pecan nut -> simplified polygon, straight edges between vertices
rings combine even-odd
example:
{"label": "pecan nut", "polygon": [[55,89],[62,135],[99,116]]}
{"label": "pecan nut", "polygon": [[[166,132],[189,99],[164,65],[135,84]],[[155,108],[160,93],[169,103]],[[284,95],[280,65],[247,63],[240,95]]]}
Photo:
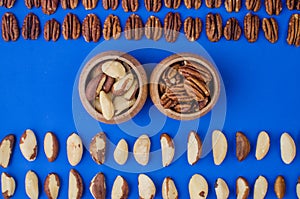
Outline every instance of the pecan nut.
{"label": "pecan nut", "polygon": [[164,0],[164,3],[167,8],[169,8],[178,9],[181,3],[181,0]]}
{"label": "pecan nut", "polygon": [[282,1],[280,0],[265,0],[265,4],[266,12],[270,15],[279,15],[281,13],[282,9]]}
{"label": "pecan nut", "polygon": [[258,16],[250,13],[249,13],[245,16],[244,21],[244,33],[247,40],[252,43],[256,41],[257,41],[259,32],[260,20]]}
{"label": "pecan nut", "polygon": [[246,0],[245,4],[248,11],[249,10],[256,12],[260,9],[261,5],[261,0]]}
{"label": "pecan nut", "polygon": [[75,39],[74,40],[79,38],[81,32],[81,28],[80,23],[76,15],[71,13],[68,13],[64,19],[62,27],[62,33],[65,40],[71,39]]}
{"label": "pecan nut", "polygon": [[104,9],[107,10],[111,8],[112,10],[116,10],[118,6],[119,3],[118,0],[103,0],[102,3]]}
{"label": "pecan nut", "polygon": [[222,0],[205,0],[205,3],[208,8],[220,8],[222,3]]}
{"label": "pecan nut", "polygon": [[34,7],[39,8],[41,4],[41,0],[25,0],[25,4],[28,9],[32,9]]}
{"label": "pecan nut", "polygon": [[4,6],[6,8],[12,8],[13,7],[16,0],[0,0],[0,6]]}
{"label": "pecan nut", "polygon": [[[209,103],[210,99],[210,90],[208,86],[211,79],[207,78],[207,71],[203,70],[200,66],[193,63],[186,61],[178,62],[172,65],[165,70],[162,74],[161,78],[159,82],[160,104],[166,109],[170,109],[176,112],[181,113],[190,113],[198,111],[203,108]],[[182,78],[178,78],[179,75]]]}
{"label": "pecan nut", "polygon": [[235,18],[230,18],[226,23],[225,27],[224,28],[224,36],[226,40],[232,40],[236,41],[239,40],[240,37],[242,32],[241,28],[237,19]]}
{"label": "pecan nut", "polygon": [[103,30],[103,36],[105,40],[110,40],[111,36],[114,39],[118,39],[120,37],[121,33],[121,29],[120,22],[118,16],[117,16],[110,14],[106,19],[104,23]]}
{"label": "pecan nut", "polygon": [[208,39],[212,42],[216,42],[220,40],[222,35],[222,19],[220,14],[218,13],[214,14],[212,13],[208,13],[206,17],[206,32]]}
{"label": "pecan nut", "polygon": [[[75,9],[78,5],[78,0],[62,0],[60,1],[61,3],[62,8],[66,10],[67,9]],[[83,5],[85,5],[84,2],[85,4],[85,0],[82,1]]]}
{"label": "pecan nut", "polygon": [[23,38],[27,40],[27,39],[36,40],[38,37],[40,33],[40,22],[38,18],[35,14],[31,13],[29,13],[25,18],[22,27],[22,34]]}
{"label": "pecan nut", "polygon": [[100,38],[101,30],[100,21],[98,17],[94,14],[88,14],[85,18],[82,24],[82,34],[86,42],[94,41],[92,42],[98,42],[99,38]]}
{"label": "pecan nut", "polygon": [[146,10],[150,12],[150,11],[157,12],[161,9],[162,4],[162,0],[144,0],[144,5],[145,3]]}
{"label": "pecan nut", "polygon": [[295,45],[296,47],[300,46],[300,14],[293,14],[290,18],[289,22],[288,29],[287,43],[290,45]]}
{"label": "pecan nut", "polygon": [[200,36],[202,29],[202,22],[200,18],[196,17],[196,18],[189,17],[185,19],[184,24],[184,32],[186,37],[189,41],[193,41],[197,40]]}
{"label": "pecan nut", "polygon": [[44,38],[46,41],[50,41],[51,40],[55,42],[56,41],[57,41],[60,35],[60,24],[57,20],[53,19],[50,19],[52,20],[48,20],[45,24],[44,29]]}
{"label": "pecan nut", "polygon": [[82,0],[82,3],[86,11],[87,10],[91,10],[95,8],[96,8],[97,4],[98,4],[98,0]]}
{"label": "pecan nut", "polygon": [[191,9],[191,8],[198,9],[200,8],[202,4],[202,0],[184,0],[184,5],[185,3],[186,8]]}
{"label": "pecan nut", "polygon": [[59,3],[58,0],[41,0],[41,4],[43,13],[49,15],[53,14],[57,10],[58,4]]}
{"label": "pecan nut", "polygon": [[162,35],[162,25],[158,17],[152,16],[150,16],[147,21],[145,25],[145,36],[149,39],[156,41],[160,39]]}
{"label": "pecan nut", "polygon": [[125,29],[125,38],[129,40],[133,39],[136,40],[140,40],[142,37],[144,33],[143,27],[143,23],[139,15],[133,14],[129,16],[126,22]]}
{"label": "pecan nut", "polygon": [[278,40],[278,24],[275,18],[264,18],[262,22],[262,28],[264,32],[265,37],[269,42],[274,43]]}
{"label": "pecan nut", "polygon": [[165,16],[164,21],[164,36],[166,40],[166,41],[170,42],[174,42],[177,40],[181,26],[182,25],[181,18],[179,13],[174,13],[170,12]]}
{"label": "pecan nut", "polygon": [[239,12],[241,8],[241,0],[225,0],[225,7],[228,13],[229,12]]}
{"label": "pecan nut", "polygon": [[286,0],[286,4],[288,9],[291,10],[300,10],[300,0]]}
{"label": "pecan nut", "polygon": [[2,37],[4,41],[16,41],[19,37],[19,29],[17,20],[14,14],[9,12],[6,12],[2,17]]}
{"label": "pecan nut", "polygon": [[122,7],[125,12],[136,12],[138,10],[139,4],[138,0],[122,0]]}

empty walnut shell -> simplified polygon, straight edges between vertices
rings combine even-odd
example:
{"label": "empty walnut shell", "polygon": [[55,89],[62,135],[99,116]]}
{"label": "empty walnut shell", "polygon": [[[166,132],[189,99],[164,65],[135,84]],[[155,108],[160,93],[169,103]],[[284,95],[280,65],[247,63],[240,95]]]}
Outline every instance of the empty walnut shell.
{"label": "empty walnut shell", "polygon": [[[210,111],[214,106],[219,98],[220,90],[220,79],[219,74],[215,66],[204,58],[198,55],[189,53],[182,53],[178,54],[175,54],[168,57],[163,60],[156,66],[151,75],[150,80],[150,95],[153,102],[158,109],[164,114],[174,119],[179,120],[192,120],[200,117],[204,115]],[[166,69],[176,64],[181,62],[192,62],[202,68],[209,76],[209,81],[208,86],[210,94],[209,98],[210,98],[208,102],[203,106],[199,103],[199,111],[198,109],[192,112],[185,112],[186,104],[183,103],[180,113],[172,109],[165,108],[161,103],[161,97],[162,97],[159,84]],[[187,100],[190,96],[184,96],[179,100]],[[186,77],[186,80],[189,80],[189,77]],[[194,97],[199,97],[198,95]],[[193,75],[197,75],[196,76],[200,73]]]}
{"label": "empty walnut shell", "polygon": [[[143,67],[135,58],[128,54],[123,52],[115,51],[108,51],[99,54],[95,56],[86,63],[81,72],[78,86],[80,98],[83,105],[87,112],[95,119],[104,123],[110,124],[114,124],[121,123],[127,121],[135,116],[142,108],[146,100],[147,96],[147,78],[146,73]],[[99,69],[98,74],[105,74],[100,70],[102,70],[104,63],[110,61],[118,61],[122,62],[124,67],[128,70],[132,70],[135,75],[136,79],[138,83],[136,84],[133,83],[131,84],[137,86],[137,93],[134,94],[136,100],[131,100],[129,96],[124,96],[129,100],[127,101],[134,104],[127,110],[121,112],[123,113],[114,116],[110,119],[105,118],[102,113],[97,111],[97,105],[94,107],[88,99],[86,94],[87,86],[91,79],[95,78],[94,71]],[[121,103],[113,104],[114,108],[118,107]],[[110,94],[106,94],[105,97],[107,98]],[[108,77],[107,80],[112,77],[105,75]],[[104,82],[103,88],[106,86]],[[105,93],[104,89],[101,93]],[[114,112],[117,112],[116,108]]]}

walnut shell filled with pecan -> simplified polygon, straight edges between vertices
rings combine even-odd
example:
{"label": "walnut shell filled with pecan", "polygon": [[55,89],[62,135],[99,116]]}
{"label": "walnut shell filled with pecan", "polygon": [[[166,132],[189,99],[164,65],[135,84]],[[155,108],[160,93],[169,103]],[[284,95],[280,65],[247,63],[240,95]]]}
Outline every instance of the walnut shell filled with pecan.
{"label": "walnut shell filled with pecan", "polygon": [[190,120],[198,118],[204,115],[210,111],[218,100],[220,89],[220,82],[218,72],[212,64],[202,57],[198,55],[186,53],[182,53],[180,54],[176,54],[166,58],[158,64],[152,73],[150,81],[150,95],[153,102],[160,111],[171,118],[179,120]]}

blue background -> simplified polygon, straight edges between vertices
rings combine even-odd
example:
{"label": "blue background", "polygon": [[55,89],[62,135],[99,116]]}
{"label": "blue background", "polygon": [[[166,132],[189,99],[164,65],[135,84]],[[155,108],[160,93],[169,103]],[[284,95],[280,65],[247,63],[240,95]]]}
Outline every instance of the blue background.
{"label": "blue background", "polygon": [[[204,30],[198,42],[208,51],[217,65],[224,82],[227,96],[227,108],[225,124],[223,130],[229,142],[228,155],[221,166],[214,166],[211,152],[194,166],[188,166],[185,154],[173,163],[169,167],[148,173],[155,183],[157,188],[156,198],[161,198],[161,185],[165,177],[169,176],[174,179],[178,189],[180,198],[188,198],[188,183],[191,176],[196,173],[202,174],[207,180],[209,184],[209,198],[215,198],[213,186],[216,179],[220,176],[227,181],[230,189],[230,197],[235,198],[235,179],[239,176],[244,176],[251,185],[250,198],[252,198],[254,181],[260,175],[264,175],[269,182],[268,198],[275,198],[273,184],[277,175],[282,175],[286,178],[287,188],[286,198],[296,198],[295,187],[298,178],[300,161],[299,154],[291,165],[284,165],[280,158],[279,137],[285,131],[289,132],[298,144],[300,140],[299,132],[300,128],[300,111],[299,89],[300,81],[299,77],[300,71],[299,63],[300,49],[286,45],[288,21],[291,14],[297,11],[287,11],[284,1],[284,8],[281,14],[275,17],[279,23],[279,41],[275,44],[270,44],[265,38],[261,30],[258,41],[250,45],[243,36],[238,42],[227,41],[223,38],[217,43],[209,43]],[[16,179],[17,186],[14,198],[26,198],[24,184],[25,173],[30,169],[35,171],[39,176],[41,198],[47,198],[42,189],[44,180],[48,173],[55,172],[59,174],[61,181],[61,188],[59,198],[67,198],[68,182],[68,172],[72,168],[67,161],[65,143],[70,132],[77,131],[73,120],[72,107],[72,93],[75,79],[82,62],[92,49],[96,47],[99,43],[86,43],[82,37],[74,41],[65,41],[62,37],[56,42],[46,42],[41,34],[37,41],[26,41],[20,37],[17,42],[5,42],[0,39],[0,132],[1,138],[11,132],[18,138],[9,167],[0,171],[6,171]],[[138,198],[137,178],[138,174],[122,172],[106,166],[98,166],[92,160],[86,149],[81,162],[76,168],[81,174],[85,185],[83,198],[91,198],[88,188],[90,180],[98,172],[102,171],[106,175],[107,183],[107,196],[110,197],[113,181],[117,175],[123,175],[127,180],[130,187],[130,198]],[[38,156],[36,161],[29,163],[21,156],[18,144],[21,135],[26,128],[32,128],[36,133],[39,144]],[[207,9],[203,1],[200,10],[187,10],[182,3],[177,11],[181,13],[182,20],[189,16],[199,16],[204,23],[207,12],[220,12],[223,18],[223,23],[232,16],[237,17],[241,25],[247,11],[244,5],[239,13],[227,13],[224,6],[218,9]],[[53,131],[59,137],[60,151],[57,160],[53,163],[49,163],[44,155],[42,143],[44,135],[47,131]],[[116,11],[105,11],[99,1],[97,8],[91,11],[85,11],[81,3],[76,9],[70,11],[78,15],[81,22],[88,13],[96,13],[103,23],[105,18],[110,12],[119,16],[123,28],[127,17],[132,13],[124,13],[120,4]],[[240,164],[235,157],[235,131],[243,131],[248,137],[251,142],[251,152],[248,158]],[[269,132],[271,139],[271,148],[266,158],[261,161],[256,161],[254,156],[256,138],[261,129]],[[119,130],[116,126],[110,126],[102,125],[111,141],[115,144],[121,138],[126,138],[131,151],[136,137],[146,132],[137,132],[135,137]],[[151,50],[131,52],[141,63],[158,62],[170,53]],[[168,120],[168,124],[161,131],[151,137],[152,145],[151,151],[159,149],[159,134],[164,131],[175,137],[178,121]],[[18,17],[20,27],[26,14],[30,12],[25,6],[23,0],[18,0],[12,9],[0,8],[1,17],[7,11],[13,12]],[[61,23],[64,17],[70,10],[63,10],[60,6],[56,13],[50,16],[46,16],[41,12],[41,8],[32,10],[40,19],[42,27],[46,21],[54,17]],[[167,12],[174,10],[163,7],[159,13],[147,13],[144,4],[141,0],[138,12],[144,22],[153,14],[163,19]],[[147,110],[153,104],[149,98],[144,108],[134,120],[141,125],[147,125],[152,120],[148,117]],[[203,139],[211,116],[202,117],[200,126],[197,130]],[[260,18],[268,17],[263,6],[258,13]],[[182,138],[182,142],[174,145],[185,146],[187,133]],[[153,68],[149,67],[145,69],[150,73]]]}

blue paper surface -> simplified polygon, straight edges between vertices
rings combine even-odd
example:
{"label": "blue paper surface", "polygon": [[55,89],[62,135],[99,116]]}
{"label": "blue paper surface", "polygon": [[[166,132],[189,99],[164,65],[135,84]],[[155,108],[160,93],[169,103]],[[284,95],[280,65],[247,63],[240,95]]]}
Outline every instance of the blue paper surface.
{"label": "blue paper surface", "polygon": [[[300,173],[299,168],[300,160],[298,154],[291,165],[286,165],[281,161],[279,141],[281,134],[286,131],[290,133],[298,146],[299,140],[300,120],[299,79],[300,69],[299,65],[300,49],[287,45],[286,40],[289,16],[298,11],[288,11],[285,5],[281,14],[275,17],[279,24],[279,41],[275,44],[271,44],[265,39],[261,29],[257,43],[249,44],[243,35],[238,42],[226,41],[223,37],[218,43],[210,43],[205,34],[205,17],[208,12],[219,13],[223,16],[223,26],[229,17],[236,17],[242,26],[243,19],[247,12],[244,2],[240,13],[227,13],[223,4],[219,9],[207,9],[203,1],[200,10],[186,9],[183,2],[178,10],[168,9],[163,6],[159,13],[146,12],[143,1],[140,1],[139,9],[136,13],[140,15],[144,23],[151,14],[157,16],[162,20],[169,11],[180,12],[182,22],[187,16],[201,17],[204,28],[198,41],[206,50],[217,65],[224,83],[220,105],[220,114],[209,113],[198,121],[183,122],[164,117],[153,105],[149,96],[144,108],[131,122],[120,125],[106,125],[93,121],[86,113],[74,114],[74,107],[80,111],[80,103],[76,97],[76,83],[82,64],[91,51],[100,44],[100,50],[104,51],[109,49],[101,47],[102,37],[99,43],[86,43],[82,36],[78,40],[66,41],[62,37],[56,42],[46,42],[41,34],[37,41],[26,41],[21,37],[15,42],[5,42],[0,39],[0,139],[12,132],[17,139],[10,165],[7,169],[0,168],[0,172],[9,172],[16,180],[17,186],[14,198],[26,198],[24,183],[26,172],[31,169],[36,172],[40,181],[40,198],[47,198],[43,190],[43,183],[48,173],[55,172],[60,176],[61,184],[59,198],[67,198],[68,186],[68,172],[73,167],[83,176],[84,188],[83,198],[92,198],[88,189],[90,181],[97,172],[104,172],[107,182],[107,198],[110,198],[113,181],[117,175],[122,175],[128,182],[130,189],[129,198],[138,198],[137,173],[146,173],[154,180],[157,190],[155,198],[161,198],[161,186],[164,178],[168,176],[174,179],[180,198],[188,198],[188,183],[191,176],[197,172],[207,179],[209,186],[208,198],[215,198],[214,183],[219,176],[227,182],[230,189],[230,198],[235,198],[235,181],[238,176],[245,176],[251,186],[250,197],[252,198],[255,179],[260,175],[264,175],[269,183],[267,198],[275,198],[273,185],[277,175],[282,175],[286,178],[287,189],[286,198],[296,198],[295,186]],[[196,130],[206,143],[210,143],[210,122],[217,123],[228,139],[228,155],[221,166],[214,166],[212,154],[207,144],[207,154],[194,166],[188,166],[185,149],[189,130]],[[111,144],[108,148],[107,161],[106,165],[98,166],[91,158],[86,149],[81,162],[76,168],[69,165],[66,154],[66,139],[73,132],[79,132],[86,146],[92,133],[97,134],[99,129],[104,130]],[[132,13],[124,13],[120,4],[116,11],[105,11],[100,1],[95,10],[85,11],[81,3],[75,10],[63,10],[60,6],[54,15],[46,16],[41,12],[41,8],[28,10],[22,0],[18,0],[12,9],[0,8],[1,17],[5,12],[13,12],[21,25],[26,13],[33,12],[40,18],[42,28],[47,20],[55,18],[61,23],[68,12],[76,13],[81,22],[88,13],[96,13],[103,24],[106,17],[111,13],[119,16],[123,29],[127,17]],[[113,159],[113,147],[122,137],[127,140],[131,152],[136,138],[145,133],[152,137],[151,153],[149,165],[142,167],[136,164],[131,153],[127,165],[117,166]],[[144,65],[149,76],[155,64],[171,54],[173,50],[180,52],[180,48],[166,50],[158,49],[157,45],[167,45],[162,37],[161,43],[142,49],[137,48],[130,53]],[[38,140],[38,158],[33,162],[28,162],[22,157],[18,144],[21,135],[26,128],[34,129]],[[159,137],[165,131],[175,138],[176,160],[168,167],[162,169]],[[43,137],[47,131],[53,131],[59,139],[60,149],[57,161],[48,163],[43,151]],[[251,143],[251,151],[246,161],[238,162],[235,156],[235,131],[244,131]],[[271,148],[265,159],[258,161],[254,158],[257,134],[262,130],[266,130],[271,138]],[[110,48],[117,50],[126,49],[133,49],[138,42],[126,42],[123,34],[121,39],[110,43]],[[182,51],[194,52],[195,48],[189,48],[189,42],[183,42]],[[261,18],[268,17],[263,6],[257,14]]]}

